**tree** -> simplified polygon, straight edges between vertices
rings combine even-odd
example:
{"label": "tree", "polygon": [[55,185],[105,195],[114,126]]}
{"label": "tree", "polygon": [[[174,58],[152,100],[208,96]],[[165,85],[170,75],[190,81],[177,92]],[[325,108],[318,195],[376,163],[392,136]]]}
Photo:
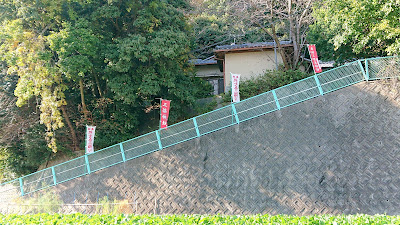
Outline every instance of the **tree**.
{"label": "tree", "polygon": [[[301,60],[301,54],[303,47],[306,42],[306,36],[309,26],[314,21],[311,15],[312,11],[312,0],[239,0],[234,1],[230,1],[231,14],[240,18],[236,20],[247,21],[248,24],[258,26],[271,36],[276,43],[282,57],[286,70],[293,69],[297,69]],[[280,44],[280,36],[278,32],[278,27],[285,27],[284,33],[286,33],[288,38],[293,44],[293,53],[290,58]]]}
{"label": "tree", "polygon": [[[191,40],[189,34],[189,28],[187,24],[183,13],[168,2],[160,1],[146,1],[132,9],[135,12],[133,17],[120,18],[127,21],[118,26],[121,31],[110,46],[110,50],[106,57],[108,64],[109,72],[107,77],[110,89],[115,93],[116,100],[122,101],[125,104],[132,105],[142,108],[153,108],[158,102],[155,98],[160,97],[173,100],[171,119],[173,120],[183,116],[187,108],[194,103],[195,97],[201,88],[194,81],[194,74],[188,61],[191,44]],[[120,15],[130,14],[125,9],[120,8]]]}
{"label": "tree", "polygon": [[[44,0],[31,1],[27,0],[16,1],[6,0],[0,2],[0,21],[3,25],[0,29],[0,58],[7,69],[8,77],[17,76],[19,81],[13,89],[20,112],[25,107],[34,112],[36,103],[40,112],[40,121],[44,126],[37,125],[39,117],[19,133],[15,146],[10,145],[11,139],[7,139],[0,147],[20,151],[19,159],[10,164],[15,166],[34,153],[29,151],[36,148],[29,144],[29,139],[43,140],[38,137],[46,133],[47,145],[54,151],[67,148],[77,150],[83,147],[84,128],[86,124],[97,125],[96,148],[103,148],[131,137],[153,127],[150,113],[158,109],[158,97],[173,100],[170,122],[185,118],[188,109],[198,97],[203,96],[205,91],[203,82],[195,78],[192,66],[188,63],[189,53],[193,42],[190,35],[191,29],[188,25],[183,11],[188,8],[185,0],[139,0],[101,0],[97,1],[67,0],[56,1]],[[47,148],[37,149],[36,153],[41,155]],[[37,168],[36,165],[28,168],[21,173]],[[31,130],[40,135],[31,135]],[[47,132],[38,132],[43,128]],[[26,114],[22,118],[29,118]]]}
{"label": "tree", "polygon": [[23,175],[37,169],[40,165],[48,160],[48,157],[53,155],[51,149],[47,147],[45,137],[45,127],[39,124],[40,119],[38,114],[35,111],[35,104],[31,102],[21,107],[16,107],[16,98],[13,92],[18,81],[18,77],[14,74],[7,74],[4,61],[1,66],[0,75],[0,173],[0,183],[13,177]]}
{"label": "tree", "polygon": [[331,0],[318,3],[314,6],[314,16],[317,22],[311,26],[311,31],[309,37],[311,41],[320,43],[331,47],[324,52],[320,52],[324,57],[334,59],[340,61],[351,60],[355,58],[362,58],[376,56],[394,55],[400,53],[400,22],[398,18],[400,17],[400,2],[397,0],[375,1],[361,0]]}
{"label": "tree", "polygon": [[56,64],[59,68],[61,73],[65,74],[66,78],[79,83],[79,88],[81,100],[82,111],[85,119],[88,119],[89,113],[85,102],[84,85],[83,78],[93,71],[94,64],[93,66],[92,60],[98,53],[99,40],[93,33],[89,27],[90,25],[88,21],[84,19],[79,19],[73,24],[67,22],[63,23],[62,29],[57,32],[54,32],[48,36],[50,47],[53,51],[57,53],[58,57]]}
{"label": "tree", "polygon": [[45,124],[47,131],[48,146],[55,152],[57,151],[56,141],[54,135],[54,131],[64,126],[59,108],[65,104],[65,97],[63,92],[66,88],[62,83],[62,76],[54,70],[50,64],[50,56],[46,50],[45,37],[23,29],[23,22],[19,19],[10,21],[5,21],[0,32],[1,34],[0,39],[1,43],[0,50],[2,54],[2,59],[8,64],[8,74],[16,73],[19,77],[18,83],[14,92],[18,99],[16,103],[18,106],[22,106],[28,102],[34,96],[40,97],[40,109],[41,113],[40,117],[41,123]]}
{"label": "tree", "polygon": [[270,40],[272,38],[257,26],[253,26],[240,20],[234,19],[229,13],[229,1],[221,0],[211,0],[209,1],[192,1],[193,8],[188,15],[190,15],[189,19],[190,23],[193,28],[193,34],[195,42],[194,50],[192,51],[195,57],[200,58],[206,58],[214,55],[214,46],[234,43],[257,42]]}

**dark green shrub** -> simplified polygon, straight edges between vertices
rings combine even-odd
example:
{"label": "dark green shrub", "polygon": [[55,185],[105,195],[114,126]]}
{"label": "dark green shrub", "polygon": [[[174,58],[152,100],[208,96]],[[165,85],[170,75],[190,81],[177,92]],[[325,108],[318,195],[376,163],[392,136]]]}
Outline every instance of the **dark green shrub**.
{"label": "dark green shrub", "polygon": [[[268,70],[263,75],[246,80],[240,82],[240,96],[241,100],[243,100],[274,89],[294,82],[303,79],[312,75],[313,74],[308,74],[298,70],[294,71],[269,70]],[[224,102],[231,102],[231,92],[224,95]]]}

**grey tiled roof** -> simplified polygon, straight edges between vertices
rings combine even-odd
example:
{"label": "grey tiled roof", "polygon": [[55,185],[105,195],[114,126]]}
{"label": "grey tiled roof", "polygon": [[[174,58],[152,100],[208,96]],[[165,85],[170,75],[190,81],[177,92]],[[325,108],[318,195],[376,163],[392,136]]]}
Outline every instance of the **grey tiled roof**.
{"label": "grey tiled roof", "polygon": [[195,65],[204,65],[217,64],[217,61],[214,56],[211,56],[211,57],[204,59],[193,59],[189,60],[189,62],[194,64]]}
{"label": "grey tiled roof", "polygon": [[[273,41],[271,42],[260,42],[254,43],[236,44],[228,45],[216,46],[215,50],[217,51],[220,50],[228,50],[246,48],[257,48],[270,47],[274,46],[274,42]],[[292,43],[289,41],[281,41],[280,44],[283,45],[287,45]]]}

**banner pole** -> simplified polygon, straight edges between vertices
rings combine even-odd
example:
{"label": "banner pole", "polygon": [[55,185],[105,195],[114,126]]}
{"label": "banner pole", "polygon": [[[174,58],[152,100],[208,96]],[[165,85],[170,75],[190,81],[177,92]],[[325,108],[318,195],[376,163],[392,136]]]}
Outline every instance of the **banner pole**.
{"label": "banner pole", "polygon": [[87,134],[88,130],[87,129],[87,125],[85,125],[85,130],[86,128],[85,133],[85,156],[87,153]]}
{"label": "banner pole", "polygon": [[309,52],[310,57],[312,66],[313,67],[314,75],[316,75],[315,69],[313,64],[311,54],[309,48],[309,44],[305,45],[307,46],[307,49]]}
{"label": "banner pole", "polygon": [[[230,71],[231,81],[231,104],[232,106],[233,98],[233,75]],[[234,116],[233,107],[231,111],[232,115],[232,124],[234,124],[234,118],[233,118]]]}
{"label": "banner pole", "polygon": [[160,110],[159,116],[160,114],[159,126],[159,130],[161,130],[161,121],[162,117],[161,119],[161,114],[162,110],[161,112],[162,108],[162,98],[155,98],[160,100],[159,108]]}
{"label": "banner pole", "polygon": [[233,90],[232,92],[233,88],[233,77],[231,72],[230,71],[231,81],[231,105],[233,100],[232,94],[233,96]]}

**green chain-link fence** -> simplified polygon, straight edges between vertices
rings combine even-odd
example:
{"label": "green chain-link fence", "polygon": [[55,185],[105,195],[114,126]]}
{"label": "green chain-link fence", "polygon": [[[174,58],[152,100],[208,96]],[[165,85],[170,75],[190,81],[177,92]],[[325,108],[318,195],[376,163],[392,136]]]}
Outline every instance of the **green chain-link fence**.
{"label": "green chain-link fence", "polygon": [[301,102],[308,100],[363,81],[400,77],[400,57],[392,57],[376,58],[356,61],[304,79],[276,89],[224,107],[170,126],[166,129],[158,130],[152,132],[89,154],[19,178],[6,183],[1,184],[0,195],[5,196],[18,194],[22,196],[87,174],[157,151],[180,143],[242,122]]}

